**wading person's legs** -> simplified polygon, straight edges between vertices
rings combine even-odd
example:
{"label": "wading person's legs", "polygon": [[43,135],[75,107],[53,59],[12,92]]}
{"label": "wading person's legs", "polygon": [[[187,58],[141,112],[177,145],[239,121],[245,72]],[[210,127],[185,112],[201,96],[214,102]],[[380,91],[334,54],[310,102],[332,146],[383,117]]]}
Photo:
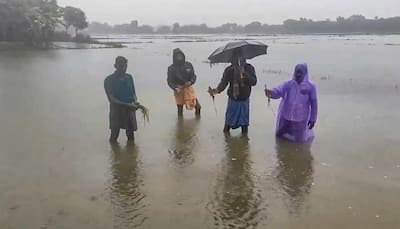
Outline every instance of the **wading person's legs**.
{"label": "wading person's legs", "polygon": [[126,135],[129,142],[133,142],[135,141],[134,132],[131,128],[127,129],[126,130]]}
{"label": "wading person's legs", "polygon": [[183,117],[183,105],[177,105],[178,115],[178,117]]}
{"label": "wading person's legs", "polygon": [[119,137],[120,129],[111,129],[111,133],[109,141],[112,143],[117,143],[118,137]]}
{"label": "wading person's legs", "polygon": [[277,137],[283,137],[284,134],[290,133],[291,126],[290,128],[291,122],[285,119],[282,119],[281,121],[282,123],[280,125],[278,130],[276,134]]}
{"label": "wading person's legs", "polygon": [[201,104],[200,104],[198,99],[196,99],[196,100],[195,115],[198,116],[202,115],[201,114]]}
{"label": "wading person's legs", "polygon": [[248,134],[248,126],[243,126],[241,127],[242,131],[242,134]]}
{"label": "wading person's legs", "polygon": [[231,128],[229,125],[225,124],[223,131],[225,133],[229,133]]}

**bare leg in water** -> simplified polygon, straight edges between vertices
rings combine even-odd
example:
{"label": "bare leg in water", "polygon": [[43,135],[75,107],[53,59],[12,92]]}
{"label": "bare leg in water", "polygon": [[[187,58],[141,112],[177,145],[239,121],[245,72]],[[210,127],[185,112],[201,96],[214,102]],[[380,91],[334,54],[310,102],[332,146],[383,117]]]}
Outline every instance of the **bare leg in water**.
{"label": "bare leg in water", "polygon": [[178,117],[183,117],[183,105],[177,105],[178,113]]}
{"label": "bare leg in water", "polygon": [[132,129],[126,129],[126,134],[128,141],[128,142],[133,143],[134,143],[135,139],[134,132]]}
{"label": "bare leg in water", "polygon": [[119,141],[117,141],[119,136],[120,130],[121,129],[111,129],[111,133],[110,140],[109,138],[110,143],[116,143]]}
{"label": "bare leg in water", "polygon": [[[111,135],[109,141],[114,144],[114,143],[118,143],[118,138],[120,133],[120,129],[112,129],[111,131]],[[126,134],[128,141],[133,143],[135,141],[134,132],[133,130],[129,129],[127,129],[126,132]]]}
{"label": "bare leg in water", "polygon": [[242,129],[242,133],[243,135],[247,135],[248,133],[248,126],[242,126],[241,129]]}
{"label": "bare leg in water", "polygon": [[229,125],[225,124],[223,131],[225,133],[230,133],[230,131],[231,127]]}
{"label": "bare leg in water", "polygon": [[201,104],[200,104],[198,99],[196,99],[195,115],[198,117],[200,117],[201,113]]}

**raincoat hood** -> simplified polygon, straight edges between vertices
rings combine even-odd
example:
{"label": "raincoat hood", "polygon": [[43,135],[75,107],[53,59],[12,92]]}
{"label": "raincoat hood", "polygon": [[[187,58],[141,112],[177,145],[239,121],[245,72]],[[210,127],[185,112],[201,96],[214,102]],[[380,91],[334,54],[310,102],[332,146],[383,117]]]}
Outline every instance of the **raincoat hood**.
{"label": "raincoat hood", "polygon": [[303,73],[303,78],[301,82],[303,83],[304,82],[309,82],[308,75],[308,65],[305,63],[300,63],[302,64],[297,64],[295,67],[295,69],[293,75],[293,80],[297,81],[296,80],[296,73],[299,71]]}
{"label": "raincoat hood", "polygon": [[[185,55],[179,48],[177,48],[173,50],[173,64],[177,64],[180,65],[185,63],[186,62]],[[181,54],[183,55],[183,60],[178,60],[177,57],[180,53]]]}

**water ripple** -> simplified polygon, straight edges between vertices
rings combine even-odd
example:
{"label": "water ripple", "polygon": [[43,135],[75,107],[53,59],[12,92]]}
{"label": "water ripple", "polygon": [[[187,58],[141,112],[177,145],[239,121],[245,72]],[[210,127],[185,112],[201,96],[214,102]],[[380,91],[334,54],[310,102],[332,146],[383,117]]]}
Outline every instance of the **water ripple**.
{"label": "water ripple", "polygon": [[312,146],[307,144],[303,145],[287,142],[282,140],[278,140],[276,145],[278,164],[274,172],[274,175],[282,191],[283,197],[286,204],[291,213],[299,213],[300,210],[311,190],[313,182],[313,175],[314,171],[313,164],[313,159],[310,148]]}
{"label": "water ripple", "polygon": [[195,119],[196,120],[186,120],[178,119],[176,126],[174,135],[172,135],[171,146],[168,151],[170,155],[172,163],[175,167],[182,168],[189,166],[195,162],[195,155],[193,154],[195,150],[198,145],[198,133],[199,125],[200,121]]}
{"label": "water ripple", "polygon": [[146,207],[146,195],[142,192],[143,180],[140,169],[140,163],[138,159],[138,155],[139,151],[137,147],[133,145],[129,145],[122,149],[119,145],[112,146],[111,159],[111,175],[108,186],[110,194],[110,198],[114,214],[114,228],[130,228],[139,227],[143,225],[147,218],[144,214]]}
{"label": "water ripple", "polygon": [[259,223],[266,218],[266,209],[261,190],[256,183],[257,176],[252,172],[252,163],[249,158],[250,152],[248,140],[244,138],[236,138],[226,137],[226,156],[221,163],[219,175],[218,174],[211,201],[207,204],[207,209],[211,215],[211,228],[256,228]]}

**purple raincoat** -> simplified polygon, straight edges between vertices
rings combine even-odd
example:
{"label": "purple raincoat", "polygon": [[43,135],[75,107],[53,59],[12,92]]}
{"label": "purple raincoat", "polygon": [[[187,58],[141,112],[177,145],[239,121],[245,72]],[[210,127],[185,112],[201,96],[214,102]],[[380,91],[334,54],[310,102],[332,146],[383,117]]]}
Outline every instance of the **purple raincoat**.
{"label": "purple raincoat", "polygon": [[[313,131],[308,128],[308,124],[310,121],[314,122],[317,120],[318,106],[317,94],[315,85],[308,80],[308,69],[307,64],[298,64],[295,69],[295,73],[293,75],[293,79],[282,84],[272,90],[271,98],[276,99],[282,98],[277,119],[277,124],[276,135],[287,139],[288,140],[296,142],[306,142],[311,140],[315,137]],[[301,71],[303,74],[303,81],[299,84],[295,79],[295,75],[297,71]]]}

